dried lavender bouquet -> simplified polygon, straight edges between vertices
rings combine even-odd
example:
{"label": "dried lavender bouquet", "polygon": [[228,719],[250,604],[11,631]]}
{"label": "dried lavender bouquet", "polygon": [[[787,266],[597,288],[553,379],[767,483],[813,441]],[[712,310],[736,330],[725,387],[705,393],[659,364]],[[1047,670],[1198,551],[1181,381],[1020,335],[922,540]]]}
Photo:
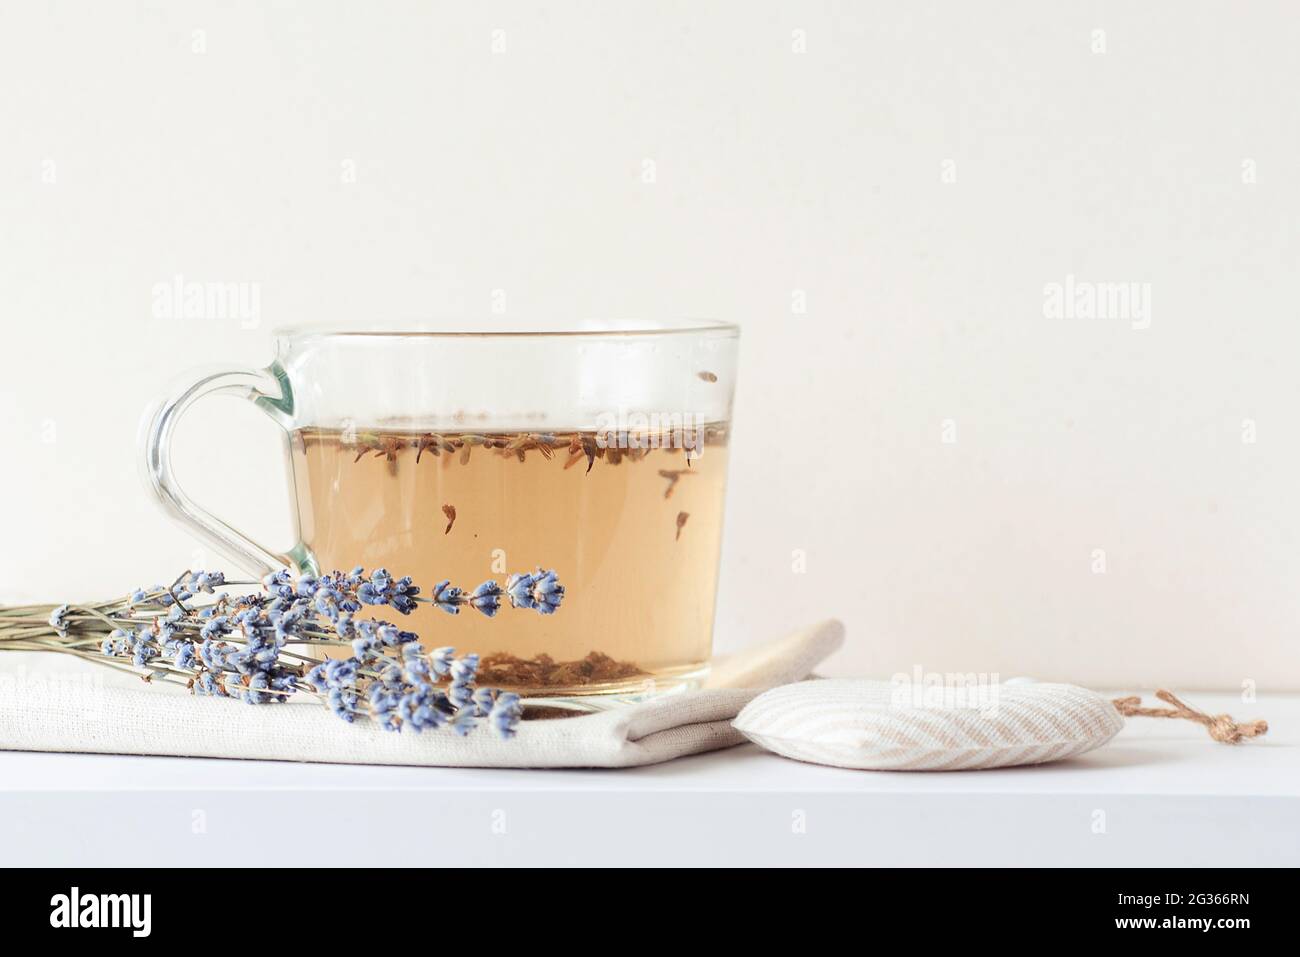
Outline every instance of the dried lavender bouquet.
{"label": "dried lavender bouquet", "polygon": [[[505,738],[513,736],[523,710],[518,694],[476,687],[478,655],[456,656],[450,646],[427,651],[416,634],[385,621],[355,617],[366,606],[387,606],[406,616],[425,603],[455,615],[467,604],[491,619],[506,598],[512,607],[552,615],[560,606],[565,591],[552,570],[510,575],[504,589],[492,580],[467,593],[443,580],[427,598],[409,577],[395,578],[383,568],[366,575],[360,566],[351,571],[293,578],[286,569],[263,578],[261,591],[233,597],[218,587],[258,585],[250,581],[227,581],[222,572],[186,571],[170,585],[138,589],[128,597],[86,605],[0,606],[0,649],[65,653],[139,675],[145,680],[183,684],[195,694],[236,698],[251,704],[284,703],[292,694],[325,703],[347,723],[362,715],[391,731],[449,728],[462,735],[484,722]],[[329,647],[351,648],[351,655],[322,661],[320,652]]]}

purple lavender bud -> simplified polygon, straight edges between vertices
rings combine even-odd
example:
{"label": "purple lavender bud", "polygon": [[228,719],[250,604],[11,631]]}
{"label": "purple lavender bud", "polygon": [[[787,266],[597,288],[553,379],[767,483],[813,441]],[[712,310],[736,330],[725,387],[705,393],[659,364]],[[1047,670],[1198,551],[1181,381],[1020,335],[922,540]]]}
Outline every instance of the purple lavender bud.
{"label": "purple lavender bud", "polygon": [[549,570],[543,573],[540,568],[537,574],[533,576],[533,583],[530,596],[539,613],[546,615],[553,614],[559,607],[563,599],[565,592],[564,586],[558,582],[555,570]]}
{"label": "purple lavender bud", "polygon": [[220,669],[222,665],[219,660],[219,654],[218,643],[209,637],[200,644],[199,657],[202,664],[209,668],[216,669]]}
{"label": "purple lavender bud", "polygon": [[493,689],[476,689],[473,695],[471,704],[475,711],[479,716],[486,717],[492,710],[496,700],[497,692]]}
{"label": "purple lavender bud", "polygon": [[256,670],[255,663],[253,656],[246,648],[232,652],[226,656],[226,662],[227,666],[232,667],[242,675],[246,675],[251,673]]}
{"label": "purple lavender bud", "polygon": [[374,682],[366,693],[372,709],[376,713],[383,713],[391,710],[397,706],[398,698],[380,682]]}
{"label": "purple lavender bud", "polygon": [[291,601],[295,596],[295,590],[290,572],[286,569],[282,569],[265,577],[262,582],[267,591],[273,595]]}
{"label": "purple lavender bud", "polygon": [[354,721],[358,699],[356,693],[335,688],[330,691],[328,700],[329,706],[336,715],[350,724]]}
{"label": "purple lavender bud", "polygon": [[337,618],[339,611],[337,600],[334,596],[333,590],[327,587],[322,587],[315,593],[314,604],[316,611],[333,620]]}
{"label": "purple lavender bud", "polygon": [[269,679],[265,673],[256,673],[250,677],[247,687],[242,696],[243,700],[249,704],[261,704],[267,702],[267,696],[261,693],[269,688]]}
{"label": "purple lavender bud", "polygon": [[336,659],[327,662],[325,673],[329,686],[335,689],[354,684],[356,680],[360,663],[354,658]]}
{"label": "purple lavender bud", "polygon": [[411,657],[406,660],[403,675],[407,682],[414,685],[423,684],[429,682],[430,674],[430,664],[426,659],[419,657]]}
{"label": "purple lavender bud", "polygon": [[48,624],[58,632],[62,636],[66,636],[67,617],[69,610],[68,604],[63,604],[54,609],[48,620]]}
{"label": "purple lavender bud", "polygon": [[478,717],[469,709],[463,709],[457,713],[451,722],[452,730],[462,737],[470,733],[478,724]]}
{"label": "purple lavender bud", "polygon": [[489,618],[494,617],[499,610],[501,598],[501,589],[496,581],[488,580],[477,587],[469,598],[469,604]]}
{"label": "purple lavender bud", "polygon": [[187,670],[191,670],[195,667],[196,661],[196,657],[194,649],[194,644],[190,641],[177,641],[174,653],[173,663],[176,668]]}
{"label": "purple lavender bud", "polygon": [[382,652],[380,643],[373,637],[360,636],[352,641],[352,647],[355,657],[360,661],[367,664],[379,657]]}
{"label": "purple lavender bud", "polygon": [[427,729],[436,729],[444,724],[447,716],[438,706],[441,697],[429,689],[425,688],[403,695],[396,714],[401,718],[403,726],[417,733]]}
{"label": "purple lavender bud", "polygon": [[347,612],[339,614],[334,621],[335,631],[339,637],[346,640],[352,638],[357,635],[357,629],[354,624],[352,614]]}
{"label": "purple lavender bud", "polygon": [[439,728],[446,722],[446,716],[441,711],[434,707],[427,705],[422,705],[413,712],[413,726],[418,730]]}
{"label": "purple lavender bud", "polygon": [[225,583],[225,574],[219,571],[213,572],[200,571],[193,572],[189,579],[188,588],[195,593],[213,593],[215,587],[219,587]]}
{"label": "purple lavender bud", "polygon": [[[283,640],[297,638],[302,628],[307,621],[308,613],[296,603],[286,611],[274,618],[274,631],[277,637]],[[254,627],[261,624],[261,620],[255,616],[253,620],[258,623]]]}
{"label": "purple lavender bud", "polygon": [[396,610],[405,615],[413,612],[417,606],[415,599],[420,593],[420,588],[414,585],[410,576],[405,576],[392,584],[390,603]]}
{"label": "purple lavender bud", "polygon": [[475,679],[479,662],[479,655],[474,653],[452,660],[450,668],[450,672],[453,682],[464,684],[471,684]]}
{"label": "purple lavender bud", "polygon": [[220,687],[216,679],[212,673],[208,672],[204,672],[200,674],[195,686],[195,692],[200,695],[215,696],[221,693]]}
{"label": "purple lavender bud", "polygon": [[[412,724],[414,712],[422,705],[419,692],[411,691],[399,697],[396,713],[403,723],[408,725]],[[418,727],[412,729],[418,731]]]}
{"label": "purple lavender bud", "polygon": [[219,615],[208,620],[200,630],[200,637],[205,640],[223,636],[229,633],[231,629],[228,616],[223,615]]}
{"label": "purple lavender bud", "polygon": [[510,692],[502,692],[498,697],[488,717],[488,721],[501,738],[508,739],[514,737],[517,732],[517,727],[522,717],[523,710],[521,700],[517,694]]}
{"label": "purple lavender bud", "polygon": [[114,628],[107,638],[113,642],[113,655],[122,655],[130,645],[132,636],[126,631],[120,628]]}
{"label": "purple lavender bud", "polygon": [[[415,597],[421,590],[413,584],[409,576],[394,581],[388,570],[380,568],[374,571],[368,581],[361,581],[355,588],[356,599],[362,604],[377,605],[389,604],[403,614],[409,614],[416,608]],[[344,579],[349,588],[353,588],[353,581],[359,581],[359,573],[354,570],[354,575]]]}
{"label": "purple lavender bud", "polygon": [[[459,709],[464,709],[471,703],[473,695],[473,688],[471,684],[459,682],[454,682],[448,687],[447,694],[450,701]],[[474,709],[467,709],[471,711]]]}
{"label": "purple lavender bud", "polygon": [[329,681],[327,675],[327,663],[321,663],[310,669],[306,676],[306,680],[318,691],[325,691],[329,685]]}
{"label": "purple lavender bud", "polygon": [[432,599],[438,608],[449,614],[459,614],[459,606],[462,602],[462,589],[450,585],[449,579],[438,583],[433,589],[431,595]]}
{"label": "purple lavender bud", "polygon": [[443,647],[434,650],[429,656],[431,664],[435,674],[440,677],[448,675],[450,672],[455,650],[453,647]]}
{"label": "purple lavender bud", "polygon": [[535,604],[532,597],[532,588],[535,580],[532,575],[525,573],[516,573],[509,576],[506,586],[506,592],[513,608],[533,608]]}
{"label": "purple lavender bud", "polygon": [[278,661],[279,653],[279,647],[273,645],[258,649],[251,654],[253,667],[261,671],[267,670],[275,666]]}

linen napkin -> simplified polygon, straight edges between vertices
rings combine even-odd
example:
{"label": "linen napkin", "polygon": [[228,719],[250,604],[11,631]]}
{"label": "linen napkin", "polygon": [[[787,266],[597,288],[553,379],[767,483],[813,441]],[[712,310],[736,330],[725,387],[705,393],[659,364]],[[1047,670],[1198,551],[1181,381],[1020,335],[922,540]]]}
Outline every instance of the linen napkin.
{"label": "linen napkin", "polygon": [[[0,750],[142,754],[391,765],[535,768],[620,767],[644,765],[736,745],[745,739],[730,723],[744,705],[763,690],[802,679],[843,643],[843,625],[833,619],[735,655],[715,660],[705,688],[575,717],[523,721],[515,738],[504,741],[484,726],[463,737],[444,730],[416,734],[384,732],[361,721],[348,726],[323,707],[307,704],[249,706],[232,700],[194,697],[176,688],[143,688],[135,678],[125,687],[115,673],[78,694],[52,693],[51,679],[39,677],[53,659],[67,672],[70,662],[58,655],[0,655]],[[9,656],[24,658],[24,675],[16,678]]]}

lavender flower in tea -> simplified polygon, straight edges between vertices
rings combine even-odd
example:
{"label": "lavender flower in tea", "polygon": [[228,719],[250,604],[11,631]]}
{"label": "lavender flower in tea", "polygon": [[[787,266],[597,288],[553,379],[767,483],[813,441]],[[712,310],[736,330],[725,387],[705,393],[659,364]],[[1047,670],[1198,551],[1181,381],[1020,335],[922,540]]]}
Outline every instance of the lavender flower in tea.
{"label": "lavender flower in tea", "polygon": [[[442,610],[456,614],[465,603],[484,613],[458,625],[460,646],[480,654],[479,678],[531,697],[571,697],[607,693],[638,693],[651,681],[659,691],[695,681],[702,673],[710,653],[727,454],[727,427],[715,422],[683,436],[666,432],[420,431],[395,427],[356,432],[318,428],[298,429],[291,437],[291,461],[303,544],[323,567],[354,561],[404,568],[423,581],[468,581],[489,567],[501,574],[508,564],[530,566],[542,559],[562,568],[575,599],[555,616],[565,592],[552,575],[523,573],[444,602],[444,582],[429,595]],[[500,603],[539,612],[538,616],[513,617],[505,628],[488,621]]]}

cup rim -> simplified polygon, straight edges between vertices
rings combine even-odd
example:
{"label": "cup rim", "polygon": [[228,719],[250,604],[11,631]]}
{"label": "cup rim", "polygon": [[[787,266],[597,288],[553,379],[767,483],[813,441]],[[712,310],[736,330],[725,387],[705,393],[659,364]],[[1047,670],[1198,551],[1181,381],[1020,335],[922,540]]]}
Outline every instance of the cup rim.
{"label": "cup rim", "polygon": [[271,329],[272,336],[282,339],[300,341],[305,339],[330,337],[468,339],[617,338],[662,337],[684,335],[704,335],[736,339],[741,332],[738,324],[714,319],[682,318],[670,320],[578,320],[570,325],[584,328],[565,328],[562,322],[541,324],[539,328],[512,328],[505,322],[501,328],[479,329],[455,328],[455,324],[470,325],[466,320],[422,320],[354,325],[315,323],[282,326]]}

